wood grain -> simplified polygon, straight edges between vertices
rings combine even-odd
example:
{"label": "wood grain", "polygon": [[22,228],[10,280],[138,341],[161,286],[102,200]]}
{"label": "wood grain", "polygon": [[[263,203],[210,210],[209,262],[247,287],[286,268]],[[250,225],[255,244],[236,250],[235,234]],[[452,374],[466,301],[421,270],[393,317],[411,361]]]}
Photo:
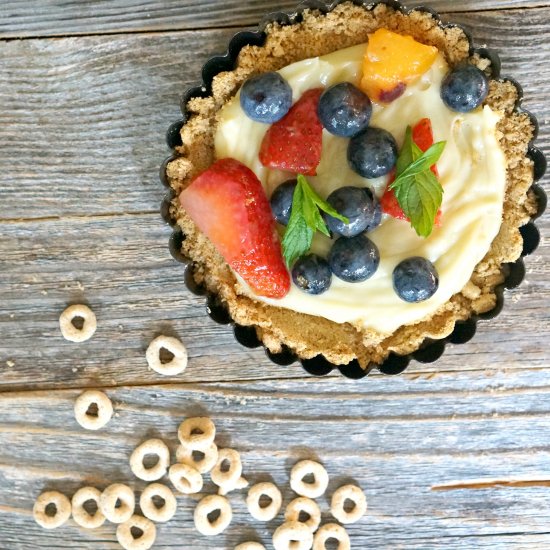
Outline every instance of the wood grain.
{"label": "wood grain", "polygon": [[[365,489],[370,509],[364,520],[348,527],[354,548],[394,549],[399,548],[544,548],[548,540],[548,488],[537,486],[464,489],[449,493],[431,490],[433,486],[479,479],[538,479],[550,469],[550,400],[550,371],[511,371],[488,377],[482,373],[453,373],[437,379],[375,378],[371,384],[349,385],[333,380],[247,382],[140,388],[120,388],[108,391],[117,414],[103,431],[93,433],[82,430],[73,419],[72,406],[78,391],[10,393],[0,397],[0,530],[4,549],[51,548],[55,542],[92,549],[115,549],[113,526],[108,525],[89,534],[72,523],[50,534],[35,526],[29,512],[36,497],[44,488],[59,489],[69,495],[86,482],[103,488],[112,481],[129,482],[138,492],[145,486],[131,477],[127,460],[133,448],[147,437],[160,436],[175,449],[177,424],[187,415],[208,414],[217,424],[219,445],[237,448],[242,454],[245,475],[253,482],[272,478],[284,491],[285,505],[292,497],[288,487],[288,472],[294,462],[304,457],[322,460],[332,477],[327,495],[319,499],[327,521],[328,499],[336,487],[352,479]],[[169,549],[179,540],[188,548],[230,548],[254,534],[266,543],[282,516],[266,525],[253,520],[245,510],[243,492],[229,495],[236,515],[229,530],[219,537],[203,538],[194,530],[191,517],[196,497],[180,497],[176,519],[160,527],[155,549]],[[213,492],[210,481],[203,493]]]}
{"label": "wood grain", "polygon": [[[179,118],[178,99],[185,88],[199,78],[201,65],[209,55],[223,51],[233,30],[224,30],[146,35],[87,37],[52,40],[32,40],[0,42],[0,78],[3,109],[0,113],[0,218],[39,218],[53,216],[148,212],[156,210],[163,192],[158,182],[158,167],[168,152],[164,143],[164,134],[169,124]],[[533,111],[541,121],[550,119],[550,108],[546,90],[550,88],[550,67],[547,62],[550,8],[524,11],[485,12],[472,15],[457,14],[456,20],[469,25],[478,42],[496,47],[501,54],[505,74],[516,76],[526,90],[525,106]],[[550,151],[550,130],[543,124],[539,144]],[[531,36],[528,45],[524,36]]]}
{"label": "wood grain", "polygon": [[[31,3],[27,0],[4,0],[0,8],[0,37],[10,38],[127,32],[174,29],[174,30],[218,27],[236,25],[255,25],[267,13],[274,11],[293,11],[299,0],[284,0],[277,2],[266,2],[262,0],[251,0],[244,2],[233,0],[222,3],[216,0],[153,0],[146,2],[135,0],[117,0],[46,2]],[[476,0],[430,0],[429,5],[435,9],[444,12],[470,12],[490,9],[513,8],[529,8],[549,5],[548,0],[486,0],[481,3]],[[425,5],[424,1],[406,1],[407,6]]]}

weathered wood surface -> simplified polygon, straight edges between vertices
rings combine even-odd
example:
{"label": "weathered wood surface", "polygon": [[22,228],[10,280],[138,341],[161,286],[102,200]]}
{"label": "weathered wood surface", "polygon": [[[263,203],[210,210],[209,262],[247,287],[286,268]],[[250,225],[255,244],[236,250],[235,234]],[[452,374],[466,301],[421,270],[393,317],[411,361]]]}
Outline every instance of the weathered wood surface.
{"label": "weathered wood surface", "polygon": [[[44,488],[54,488],[70,495],[86,482],[104,488],[109,482],[128,482],[139,492],[145,484],[132,478],[127,459],[133,448],[147,437],[159,436],[175,447],[177,425],[186,415],[209,414],[217,424],[219,444],[241,451],[245,476],[253,482],[272,478],[284,491],[284,504],[293,497],[288,487],[288,472],[293,463],[302,457],[316,457],[325,464],[332,479],[326,496],[319,499],[328,521],[328,497],[341,484],[353,479],[365,489],[369,504],[368,515],[359,523],[348,526],[353,548],[545,549],[548,545],[550,439],[550,370],[510,371],[489,377],[482,373],[449,373],[432,378],[373,379],[370,384],[344,384],[340,381],[308,380],[227,383],[143,388],[120,388],[109,391],[117,414],[106,428],[96,433],[83,431],[74,420],[72,410],[77,391],[5,393],[0,401],[0,548],[14,550],[71,547],[115,550],[114,527],[110,524],[90,534],[71,522],[57,531],[45,532],[35,526],[29,513],[34,499]],[[196,497],[180,497],[176,519],[159,527],[156,548],[229,548],[251,536],[260,538],[270,548],[270,535],[283,516],[265,525],[250,518],[244,506],[244,492],[229,495],[235,514],[230,528],[222,536],[203,538],[193,528],[192,513]],[[525,486],[499,488],[498,483],[520,479]],[[482,481],[487,485],[482,489],[460,488]],[[432,488],[444,486],[457,487],[446,491]],[[213,492],[209,481],[203,494]]]}
{"label": "weathered wood surface", "polygon": [[[167,152],[162,139],[166,127],[179,116],[178,95],[196,79],[207,56],[224,51],[229,37],[242,26],[253,24],[274,5],[267,2],[169,1],[29,2],[6,0],[0,6],[0,37],[212,28],[208,30],[7,41],[0,43],[0,550],[73,549],[117,549],[113,525],[90,533],[71,524],[50,533],[35,526],[30,513],[34,499],[46,487],[70,494],[86,482],[102,487],[113,481],[131,482],[139,491],[145,485],[133,482],[126,459],[139,442],[155,433],[175,444],[175,428],[184,415],[211,414],[219,427],[219,442],[242,451],[246,474],[253,481],[271,478],[286,488],[285,503],[291,499],[286,476],[295,459],[314,456],[325,462],[332,477],[329,495],[341,480],[355,479],[366,489],[370,510],[364,521],[349,528],[354,548],[407,549],[547,549],[550,544],[549,512],[550,458],[550,354],[546,343],[550,338],[550,247],[545,237],[535,255],[526,258],[527,277],[521,288],[508,292],[504,311],[496,320],[481,324],[473,342],[451,347],[435,365],[413,364],[404,375],[392,378],[374,375],[358,383],[336,377],[320,380],[306,378],[299,367],[277,367],[269,362],[261,349],[249,350],[235,343],[230,328],[214,324],[204,313],[204,299],[190,295],[183,286],[181,265],[173,262],[165,245],[170,232],[159,220],[156,207],[162,196],[156,169]],[[472,29],[475,40],[500,50],[505,74],[518,77],[526,92],[525,106],[537,114],[542,126],[538,144],[549,152],[550,72],[547,61],[550,25],[549,1],[434,1],[429,3]],[[278,522],[261,525],[245,512],[243,492],[232,495],[235,518],[225,535],[207,540],[192,527],[193,498],[181,498],[177,519],[160,527],[156,548],[230,548],[248,538],[262,539],[270,549],[269,536]],[[173,380],[149,372],[143,355],[148,342],[160,332],[179,336],[190,349],[188,371]],[[81,387],[107,387],[118,414],[100,433],[85,432],[73,421],[72,405]],[[98,316],[98,332],[87,344],[70,344],[60,337],[57,317],[68,303],[89,302]],[[549,215],[538,221],[543,236],[549,234]],[[290,8],[295,2],[280,2],[277,7]]]}
{"label": "weathered wood surface", "polygon": [[[299,0],[284,0],[277,2],[266,2],[262,0],[250,0],[246,2],[231,0],[222,3],[216,0],[153,0],[146,2],[135,0],[109,0],[89,1],[69,0],[62,2],[30,2],[26,0],[4,0],[0,8],[0,37],[10,38],[145,31],[173,29],[193,29],[237,25],[254,25],[269,11],[292,11],[299,4]],[[470,12],[490,9],[527,8],[550,5],[548,0],[485,0],[481,2],[474,0],[432,0],[428,2],[413,0],[404,2],[409,7],[428,4],[435,9],[446,12]]]}

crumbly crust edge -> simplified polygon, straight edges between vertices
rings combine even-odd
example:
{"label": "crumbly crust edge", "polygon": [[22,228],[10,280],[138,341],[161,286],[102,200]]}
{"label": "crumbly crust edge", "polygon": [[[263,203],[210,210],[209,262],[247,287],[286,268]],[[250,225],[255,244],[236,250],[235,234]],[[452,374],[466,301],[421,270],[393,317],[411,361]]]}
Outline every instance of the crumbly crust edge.
{"label": "crumbly crust edge", "polygon": [[[290,25],[270,24],[266,27],[267,38],[264,46],[245,46],[240,52],[235,70],[218,74],[213,80],[211,97],[190,99],[187,106],[189,117],[181,132],[183,145],[177,149],[178,157],[167,165],[167,178],[176,195],[170,206],[170,213],[186,236],[181,249],[195,264],[194,274],[197,281],[221,298],[236,324],[255,327],[259,338],[270,351],[278,353],[284,344],[305,360],[322,353],[333,364],[346,364],[355,359],[365,368],[370,364],[380,364],[392,352],[403,355],[417,350],[425,339],[440,339],[450,334],[457,322],[492,309],[496,303],[495,287],[503,282],[502,265],[517,260],[521,254],[523,243],[519,230],[537,210],[536,198],[529,190],[533,181],[533,162],[526,155],[534,130],[529,115],[515,111],[518,91],[511,82],[491,80],[490,92],[485,104],[505,114],[497,126],[498,136],[507,160],[507,179],[502,226],[485,257],[476,267],[468,284],[432,315],[417,323],[403,326],[388,337],[347,323],[339,324],[326,319],[264,304],[241,294],[233,273],[214,247],[179,206],[177,196],[195,177],[214,162],[214,140],[217,112],[250,75],[281,68],[293,62],[320,55],[368,41],[368,34],[381,27],[412,36],[421,42],[435,46],[443,53],[450,64],[454,65],[469,57],[469,41],[460,27],[443,27],[430,13],[413,10],[407,15],[382,4],[370,11],[346,1],[327,14],[306,9],[301,22]],[[469,60],[483,70],[488,69],[489,61],[474,56]]]}

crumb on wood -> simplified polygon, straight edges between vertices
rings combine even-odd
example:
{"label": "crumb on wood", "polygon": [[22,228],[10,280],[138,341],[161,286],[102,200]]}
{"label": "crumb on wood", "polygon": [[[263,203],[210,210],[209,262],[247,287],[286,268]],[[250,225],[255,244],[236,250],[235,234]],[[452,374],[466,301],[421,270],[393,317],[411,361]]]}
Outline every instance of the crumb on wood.
{"label": "crumb on wood", "polygon": [[6,363],[7,367],[12,368],[15,366],[15,362],[12,360],[7,360]]}

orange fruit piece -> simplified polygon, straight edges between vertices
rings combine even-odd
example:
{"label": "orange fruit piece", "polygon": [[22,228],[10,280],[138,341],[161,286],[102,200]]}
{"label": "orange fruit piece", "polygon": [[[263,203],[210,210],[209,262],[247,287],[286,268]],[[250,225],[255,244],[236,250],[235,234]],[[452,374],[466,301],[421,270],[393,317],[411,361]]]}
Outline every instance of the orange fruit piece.
{"label": "orange fruit piece", "polygon": [[419,43],[410,36],[404,36],[385,29],[379,29],[374,33],[370,35],[363,63],[363,72],[360,87],[372,100],[377,102],[388,103],[399,97],[404,92],[407,85],[413,82],[428,70],[435,60],[438,53],[437,48]]}

